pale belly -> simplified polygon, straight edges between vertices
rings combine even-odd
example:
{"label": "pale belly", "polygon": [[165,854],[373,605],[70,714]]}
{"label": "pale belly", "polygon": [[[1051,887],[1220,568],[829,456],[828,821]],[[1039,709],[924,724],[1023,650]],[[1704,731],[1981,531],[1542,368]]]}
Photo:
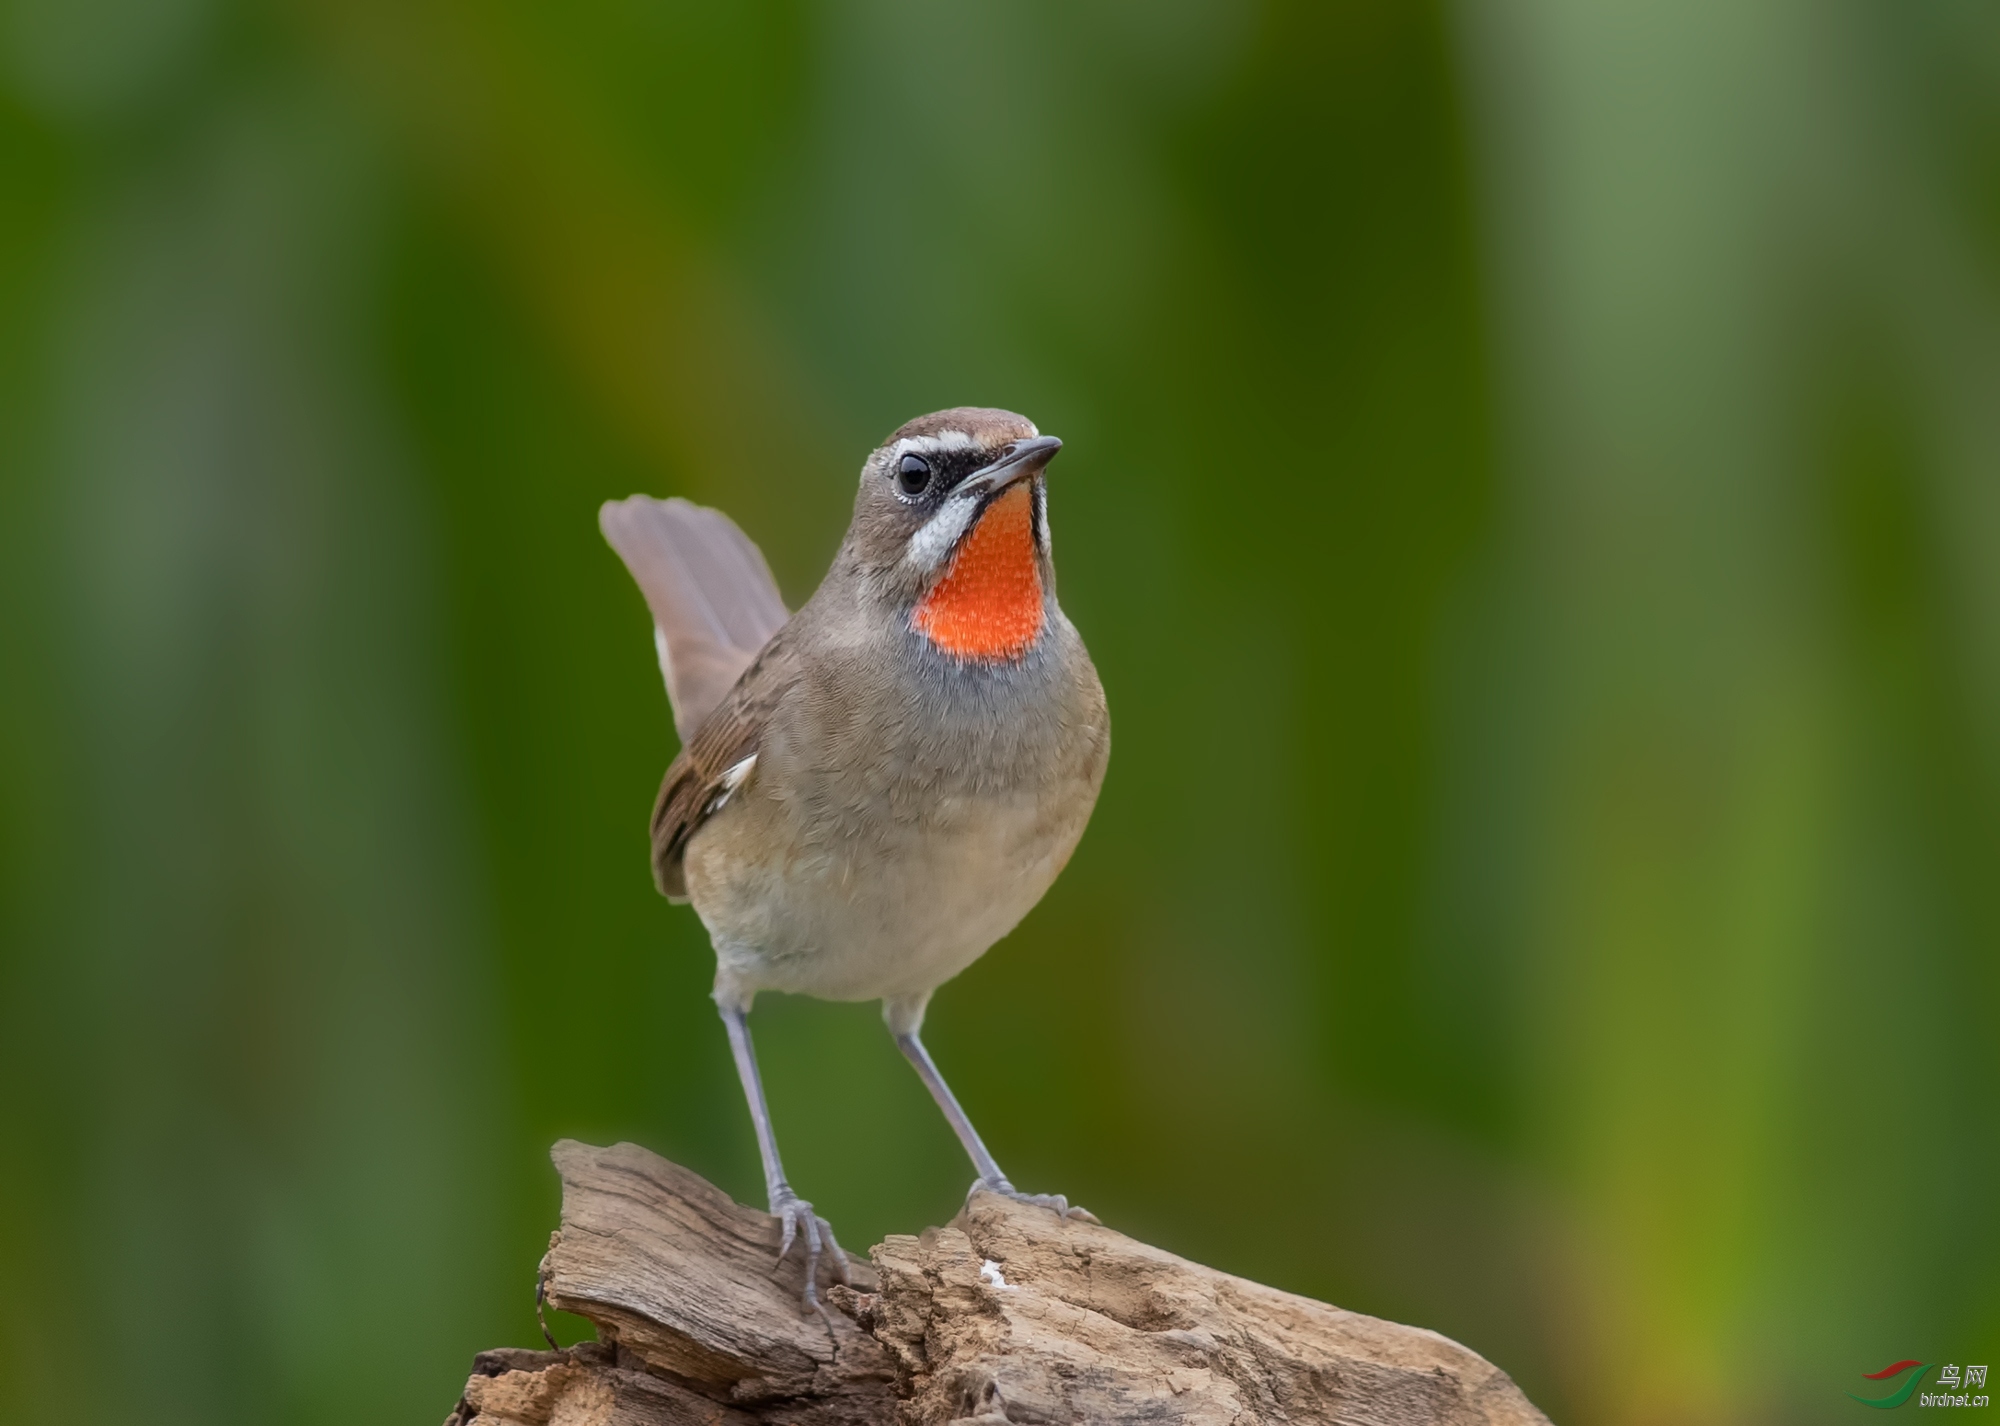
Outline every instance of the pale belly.
{"label": "pale belly", "polygon": [[963,970],[1016,925],[1046,892],[1077,845],[1095,799],[1094,778],[1043,792],[938,797],[911,819],[801,819],[781,800],[756,793],[720,812],[692,838],[685,863],[690,899],[711,935],[722,972],[748,991],[771,988],[841,1001],[924,994]]}

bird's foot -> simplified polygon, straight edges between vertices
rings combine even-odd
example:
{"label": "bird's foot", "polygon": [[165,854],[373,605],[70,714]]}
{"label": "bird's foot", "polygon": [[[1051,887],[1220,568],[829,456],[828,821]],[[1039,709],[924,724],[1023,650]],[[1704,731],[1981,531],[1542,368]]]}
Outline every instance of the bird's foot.
{"label": "bird's foot", "polygon": [[973,1194],[983,1191],[994,1193],[1019,1202],[1051,1210],[1064,1220],[1075,1220],[1095,1224],[1101,1222],[1094,1214],[1079,1205],[1071,1205],[1063,1195],[1031,1194],[1019,1191],[1004,1178],[982,1178],[974,1182],[967,1195],[969,1201]]}
{"label": "bird's foot", "polygon": [[834,1271],[843,1283],[850,1282],[848,1258],[838,1244],[829,1223],[816,1215],[811,1204],[785,1188],[772,1197],[769,1212],[782,1223],[782,1241],[773,1274],[783,1265],[796,1241],[803,1240],[805,1257],[804,1305],[824,1315],[819,1303],[817,1281],[823,1250],[830,1256]]}

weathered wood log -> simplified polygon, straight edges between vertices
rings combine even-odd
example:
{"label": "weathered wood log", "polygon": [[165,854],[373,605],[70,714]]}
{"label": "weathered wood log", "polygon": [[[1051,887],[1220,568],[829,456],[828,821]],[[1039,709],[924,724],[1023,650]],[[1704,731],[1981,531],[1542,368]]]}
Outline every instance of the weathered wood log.
{"label": "weathered wood log", "polygon": [[1325,1305],[1200,1266],[1111,1230],[979,1193],[953,1223],[915,1237],[892,1236],[852,1267],[852,1284],[831,1286],[823,1315],[802,1308],[799,1252],[774,1276],[778,1221],[736,1202],[694,1174],[630,1143],[600,1149],[565,1140],[552,1153],[563,1183],[561,1227],[541,1268],[547,1301],[593,1322],[600,1340],[563,1351],[483,1352],[448,1426],[847,1426],[994,1426],[1080,1422],[1272,1423],[1337,1422],[1389,1426],[1548,1426],[1501,1370],[1445,1337]]}

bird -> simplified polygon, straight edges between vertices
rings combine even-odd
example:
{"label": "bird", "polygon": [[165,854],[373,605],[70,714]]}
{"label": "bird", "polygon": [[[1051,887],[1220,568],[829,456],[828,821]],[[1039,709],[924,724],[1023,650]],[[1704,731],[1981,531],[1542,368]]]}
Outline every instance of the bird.
{"label": "bird", "polygon": [[964,406],[916,418],[897,429],[862,462],[851,522],[826,576],[799,611],[789,614],[760,550],[724,513],[676,498],[631,497],[602,505],[599,526],[643,593],[681,749],[666,771],[651,817],[651,864],[658,891],[694,908],[716,953],[714,992],[760,1150],[769,1210],[783,1225],[778,1264],[803,1240],[805,1306],[817,1309],[821,1257],[844,1280],[848,1261],[831,1228],[785,1177],[747,1018],[760,990],[842,1001],[880,1000],[885,1024],[954,1131],[976,1170],[972,1187],[1096,1222],[1061,1195],[1022,1193],[1006,1177],[933,1062],[920,1033],[931,994],[1009,933],[1042,898],[1076,849],[1098,798],[1110,751],[1106,694],[1082,639],[1057,602],[1045,476],[1062,443],[1012,411]]}

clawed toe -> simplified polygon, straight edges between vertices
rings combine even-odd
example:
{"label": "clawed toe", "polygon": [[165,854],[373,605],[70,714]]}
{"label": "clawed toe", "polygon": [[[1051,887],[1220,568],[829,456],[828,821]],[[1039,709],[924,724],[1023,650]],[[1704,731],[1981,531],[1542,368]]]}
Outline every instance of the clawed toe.
{"label": "clawed toe", "polygon": [[983,1190],[1023,1203],[1048,1209],[1066,1221],[1074,1220],[1095,1224],[1102,1222],[1094,1214],[1079,1205],[1071,1205],[1063,1195],[1031,1194],[1018,1191],[1005,1179],[982,1179],[975,1181],[968,1193],[968,1199],[974,1194]]}
{"label": "clawed toe", "polygon": [[780,1250],[772,1270],[774,1277],[783,1266],[795,1241],[803,1240],[805,1247],[805,1277],[802,1297],[805,1307],[820,1312],[817,1282],[823,1248],[830,1255],[834,1270],[843,1284],[851,1281],[848,1259],[838,1243],[828,1222],[817,1216],[809,1202],[788,1193],[772,1203],[770,1211],[783,1224]]}

